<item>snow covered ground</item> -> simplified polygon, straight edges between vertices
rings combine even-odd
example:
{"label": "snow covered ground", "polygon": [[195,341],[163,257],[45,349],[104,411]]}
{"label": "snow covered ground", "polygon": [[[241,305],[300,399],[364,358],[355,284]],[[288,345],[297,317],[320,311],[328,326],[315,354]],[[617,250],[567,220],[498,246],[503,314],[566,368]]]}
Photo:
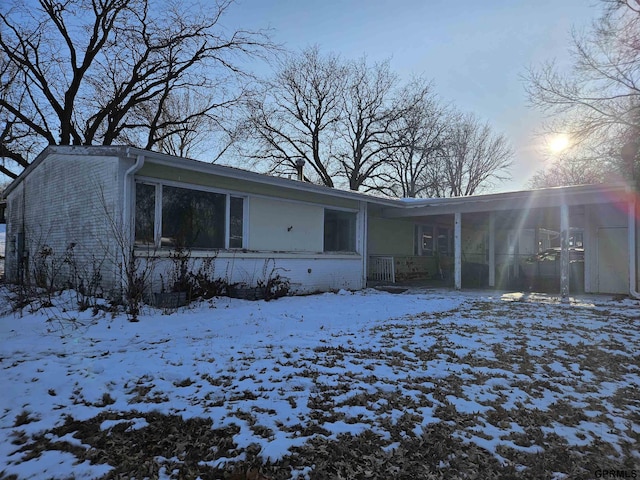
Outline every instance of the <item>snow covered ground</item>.
{"label": "snow covered ground", "polygon": [[489,458],[507,476],[515,474],[567,478],[605,468],[640,472],[640,365],[640,304],[636,301],[584,296],[562,305],[554,296],[432,290],[393,294],[370,290],[253,302],[220,298],[171,313],[148,309],[137,324],[129,322],[125,316],[75,311],[70,291],[57,298],[55,307],[17,314],[0,305],[0,478],[114,478],[120,474],[166,478],[194,478],[250,460],[268,478],[327,478],[366,472],[382,475],[375,478],[403,478],[399,473],[411,471],[420,476],[439,471],[446,479],[474,465],[480,470]]}

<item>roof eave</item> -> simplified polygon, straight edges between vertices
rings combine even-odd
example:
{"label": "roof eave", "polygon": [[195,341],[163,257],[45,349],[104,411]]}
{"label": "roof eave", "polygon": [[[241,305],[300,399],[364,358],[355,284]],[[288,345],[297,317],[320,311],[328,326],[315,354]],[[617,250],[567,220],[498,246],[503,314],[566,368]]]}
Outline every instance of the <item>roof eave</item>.
{"label": "roof eave", "polygon": [[628,194],[631,188],[626,182],[615,182],[617,183],[583,185],[491,194],[465,197],[427,199],[419,204],[404,202],[401,208],[393,207],[383,209],[383,215],[391,218],[406,217],[428,216],[442,214],[498,211],[503,210],[514,210],[526,208],[541,208],[557,206],[564,202],[570,205],[585,204],[606,203],[607,199],[602,200],[597,197],[610,193],[613,197],[622,194]]}
{"label": "roof eave", "polygon": [[390,199],[377,197],[357,192],[335,189],[330,187],[278,177],[271,176],[229,166],[206,163],[201,161],[152,152],[131,147],[127,150],[134,155],[144,155],[147,162],[203,173],[213,174],[245,181],[300,191],[311,192],[323,195],[377,204],[383,206],[396,207],[402,205],[402,201],[398,199]]}

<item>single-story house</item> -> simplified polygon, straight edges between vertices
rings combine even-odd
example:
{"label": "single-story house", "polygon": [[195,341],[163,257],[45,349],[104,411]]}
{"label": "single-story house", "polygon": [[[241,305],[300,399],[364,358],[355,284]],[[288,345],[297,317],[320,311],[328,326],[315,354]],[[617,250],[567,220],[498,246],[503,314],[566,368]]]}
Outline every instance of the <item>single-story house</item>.
{"label": "single-story house", "polygon": [[[122,146],[49,146],[6,190],[6,279],[11,282],[30,281],[43,273],[62,281],[73,268],[98,281],[104,289],[116,292],[121,287],[130,251],[141,267],[150,266],[150,290],[170,289],[170,269],[178,251],[189,250],[190,262],[208,262],[209,272],[231,283],[255,284],[276,273],[288,280],[292,293],[363,288],[372,283],[433,282],[458,288],[472,286],[535,289],[528,275],[542,250],[557,249],[557,274],[552,287],[566,295],[572,291],[627,294],[636,292],[638,247],[634,189],[623,183],[578,186],[450,198],[418,199],[392,199],[353,192]],[[571,254],[580,251],[579,269]]]}

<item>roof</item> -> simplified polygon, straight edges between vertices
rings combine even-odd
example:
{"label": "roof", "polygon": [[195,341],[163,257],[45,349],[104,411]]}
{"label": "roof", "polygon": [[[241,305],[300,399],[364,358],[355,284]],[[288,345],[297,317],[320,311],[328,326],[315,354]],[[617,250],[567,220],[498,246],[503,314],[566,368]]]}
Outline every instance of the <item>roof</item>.
{"label": "roof", "polygon": [[353,191],[343,190],[301,181],[272,176],[235,167],[209,163],[197,160],[169,155],[128,146],[48,146],[39,154],[29,167],[22,172],[5,190],[3,194],[3,199],[38,166],[45,159],[52,154],[111,156],[134,159],[138,156],[144,156],[146,162],[169,166],[182,169],[248,181],[249,182],[276,186],[287,189],[311,192],[334,197],[344,198],[378,204],[382,206],[401,206],[401,200],[392,198],[380,197]]}
{"label": "roof", "polygon": [[426,216],[443,214],[497,211],[552,207],[563,205],[585,205],[628,201],[630,189],[627,183],[621,182],[606,184],[598,184],[558,187],[510,192],[447,198],[415,199],[401,199],[401,208],[389,207],[384,209],[383,214],[389,217],[403,217]]}
{"label": "roof", "polygon": [[374,196],[359,192],[344,190],[286,178],[273,176],[230,166],[208,163],[202,161],[168,155],[130,147],[128,150],[129,154],[146,156],[144,161],[194,171],[222,176],[256,183],[276,186],[287,189],[318,193],[324,195],[374,203],[384,206],[402,206],[401,199]]}
{"label": "roof", "polygon": [[614,201],[626,201],[629,188],[626,183],[620,183],[574,186],[478,195],[463,197],[419,199],[410,198],[398,199],[382,197],[278,177],[250,171],[235,167],[216,164],[154,152],[129,146],[47,146],[26,170],[4,190],[2,198],[4,198],[45,159],[52,154],[111,156],[130,159],[143,156],[147,162],[257,183],[276,186],[287,189],[311,192],[334,197],[363,201],[384,207],[384,215],[390,217],[403,217],[426,216],[459,212],[484,212],[488,211],[557,206],[566,203],[570,205],[604,203]]}

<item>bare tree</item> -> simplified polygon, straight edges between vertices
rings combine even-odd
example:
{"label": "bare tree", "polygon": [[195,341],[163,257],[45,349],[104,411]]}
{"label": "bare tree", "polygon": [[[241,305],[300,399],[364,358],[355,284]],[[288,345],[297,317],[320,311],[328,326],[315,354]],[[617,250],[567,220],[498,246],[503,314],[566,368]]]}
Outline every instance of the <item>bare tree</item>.
{"label": "bare tree", "polygon": [[[22,0],[9,0],[0,6],[0,52],[3,69],[3,89],[0,95],[0,116],[3,120],[2,145],[3,173],[12,177],[31,160],[31,144],[88,145],[98,143],[108,145],[125,138],[140,147],[157,148],[157,144],[186,129],[200,116],[209,116],[240,101],[243,91],[233,86],[244,74],[234,60],[241,56],[263,54],[272,46],[262,32],[237,31],[226,34],[218,24],[233,0],[222,0],[205,8],[176,0],[38,0],[37,7]],[[169,103],[185,95],[198,95],[206,101],[176,117],[167,116]]]}
{"label": "bare tree", "polygon": [[493,134],[488,125],[482,124],[472,116],[456,116],[437,102],[427,81],[417,78],[403,86],[386,62],[369,65],[365,58],[350,63],[344,62],[334,55],[322,55],[317,46],[286,58],[273,80],[266,82],[262,99],[251,102],[244,156],[267,164],[270,174],[292,174],[298,161],[303,159],[309,167],[305,175],[309,180],[329,186],[345,186],[352,190],[375,191],[396,196],[439,195],[469,195],[497,180],[505,179],[512,153],[503,136]]}
{"label": "bare tree", "polygon": [[589,158],[579,151],[585,143],[590,146],[598,143],[602,151],[608,151],[618,159],[616,169],[627,170],[630,175],[637,173],[638,163],[637,157],[634,165],[622,165],[620,158],[620,148],[629,141],[637,143],[637,131],[640,124],[640,4],[632,0],[603,0],[602,14],[593,24],[592,28],[586,33],[573,32],[571,47],[574,68],[567,74],[560,73],[552,61],[537,69],[530,69],[527,75],[527,90],[531,103],[553,117],[546,128],[550,132],[569,133],[575,146],[573,156]]}
{"label": "bare tree", "polygon": [[546,167],[535,173],[528,183],[531,188],[540,188],[601,183],[606,177],[605,169],[602,164],[595,162],[592,158],[574,157],[567,155],[563,155]]}
{"label": "bare tree", "polygon": [[407,112],[410,106],[394,98],[395,90],[399,79],[390,69],[388,61],[369,66],[364,57],[357,62],[351,63],[348,68],[348,80],[343,96],[343,115],[339,123],[338,131],[342,149],[338,158],[343,175],[347,179],[350,190],[358,191],[368,182],[368,189],[375,189],[372,185],[381,174],[381,169],[387,161],[387,152],[391,147],[391,131],[395,122]]}
{"label": "bare tree", "polygon": [[405,87],[400,94],[407,107],[396,121],[391,133],[391,147],[385,168],[387,175],[379,190],[391,195],[401,197],[418,197],[430,195],[432,179],[440,183],[440,179],[433,175],[434,170],[441,162],[449,138],[451,117],[447,107],[441,104],[431,92],[431,86],[422,79],[417,79]]}
{"label": "bare tree", "polygon": [[[2,107],[2,102],[13,97],[18,108],[25,104],[27,96],[21,87],[20,72],[17,66],[11,63],[6,56],[0,54],[0,165],[0,173],[13,179],[16,175],[14,171],[16,166],[20,169],[28,167],[28,163],[25,158],[33,157],[38,147],[30,133],[29,127],[19,118]],[[10,145],[16,147],[10,149]]]}
{"label": "bare tree", "polygon": [[304,160],[309,168],[306,175],[311,181],[333,187],[338,166],[334,149],[336,134],[336,126],[342,115],[342,92],[346,84],[346,66],[335,54],[323,56],[316,46],[305,50],[299,55],[291,55],[284,60],[274,78],[265,83],[261,100],[250,102],[250,132],[256,136],[256,143],[249,155],[267,162],[271,173],[284,174],[295,172],[296,160]]}
{"label": "bare tree", "polygon": [[555,158],[549,158],[545,167],[536,172],[529,181],[528,185],[533,188],[555,187],[560,186],[593,184],[611,181],[620,181],[623,176],[620,171],[620,150],[613,152],[608,145],[599,141],[594,144],[584,143],[578,151],[570,149],[561,153],[557,154]]}
{"label": "bare tree", "polygon": [[334,54],[322,55],[316,46],[289,57],[284,61],[273,80],[266,82],[263,98],[250,104],[250,130],[257,139],[252,145],[249,140],[245,142],[249,147],[244,156],[266,162],[270,173],[292,174],[297,161],[304,160],[308,167],[306,177],[312,181],[332,187],[342,183],[352,190],[380,190],[379,185],[386,176],[384,170],[393,138],[391,134],[399,119],[427,94],[428,88],[425,83],[422,89],[413,89],[413,96],[398,96],[398,78],[390,69],[388,61],[369,65],[365,58],[352,62],[345,62]]}
{"label": "bare tree", "polygon": [[509,178],[508,169],[511,165],[513,153],[504,135],[494,134],[488,124],[481,122],[475,115],[467,114],[459,116],[453,123],[445,149],[445,153],[431,170],[428,182],[430,195],[438,197],[452,197],[472,195],[490,187],[497,181],[502,181]]}
{"label": "bare tree", "polygon": [[[147,126],[145,148],[180,157],[199,158],[212,162],[219,160],[236,140],[237,121],[231,104],[235,103],[236,99],[229,100],[228,105],[218,105],[212,110],[213,99],[198,92],[186,92],[179,94],[171,93],[165,100],[161,110],[157,111],[148,105],[139,105],[131,114],[139,125]],[[120,140],[130,144],[137,144],[143,141],[135,130],[122,132]]]}

